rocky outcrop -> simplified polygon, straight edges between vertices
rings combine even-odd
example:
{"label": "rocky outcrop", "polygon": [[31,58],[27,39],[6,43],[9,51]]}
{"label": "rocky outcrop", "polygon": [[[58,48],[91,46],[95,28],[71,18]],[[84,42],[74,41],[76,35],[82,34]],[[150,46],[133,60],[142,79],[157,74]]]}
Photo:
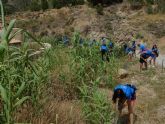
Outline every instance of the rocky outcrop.
{"label": "rocky outcrop", "polygon": [[129,74],[127,70],[123,69],[119,69],[118,74],[120,79],[126,78]]}

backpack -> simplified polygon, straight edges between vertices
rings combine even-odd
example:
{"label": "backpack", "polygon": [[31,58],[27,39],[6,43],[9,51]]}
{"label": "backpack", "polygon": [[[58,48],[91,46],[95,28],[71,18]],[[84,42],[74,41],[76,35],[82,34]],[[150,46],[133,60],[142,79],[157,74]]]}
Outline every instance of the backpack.
{"label": "backpack", "polygon": [[135,85],[130,84],[126,84],[126,86],[128,86],[134,89],[135,92],[137,89]]}

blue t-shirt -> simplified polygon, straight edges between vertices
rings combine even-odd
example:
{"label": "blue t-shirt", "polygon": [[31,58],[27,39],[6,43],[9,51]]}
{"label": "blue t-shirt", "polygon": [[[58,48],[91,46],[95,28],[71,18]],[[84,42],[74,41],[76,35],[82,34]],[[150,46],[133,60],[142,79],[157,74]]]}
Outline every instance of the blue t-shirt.
{"label": "blue t-shirt", "polygon": [[159,54],[159,52],[158,48],[152,48],[152,51],[158,54]]}
{"label": "blue t-shirt", "polygon": [[101,50],[109,51],[108,50],[108,49],[106,45],[101,45]]}
{"label": "blue t-shirt", "polygon": [[146,50],[146,46],[144,44],[140,44],[140,49],[141,51],[145,51]]}
{"label": "blue t-shirt", "polygon": [[126,49],[126,53],[129,54],[127,53],[132,52],[132,48],[128,47]]}
{"label": "blue t-shirt", "polygon": [[113,48],[114,46],[113,42],[110,42],[109,45],[109,47]]}
{"label": "blue t-shirt", "polygon": [[125,96],[127,100],[132,100],[134,97],[136,89],[134,86],[134,88],[128,85],[124,85],[120,84],[116,86],[114,90],[114,92],[118,90],[122,90],[125,95]]}
{"label": "blue t-shirt", "polygon": [[69,41],[68,37],[66,36],[64,36],[63,39],[64,44],[68,43]]}
{"label": "blue t-shirt", "polygon": [[147,55],[153,58],[157,57],[155,55],[155,54],[152,53],[152,50],[147,50],[146,53]]}

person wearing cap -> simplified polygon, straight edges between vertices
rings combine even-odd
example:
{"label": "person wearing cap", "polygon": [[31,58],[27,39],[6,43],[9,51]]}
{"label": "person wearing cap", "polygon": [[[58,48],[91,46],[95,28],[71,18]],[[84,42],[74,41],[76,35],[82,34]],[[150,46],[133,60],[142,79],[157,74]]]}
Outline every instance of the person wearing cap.
{"label": "person wearing cap", "polygon": [[119,115],[123,114],[122,113],[122,109],[125,107],[125,103],[128,107],[129,119],[130,124],[133,124],[133,120],[134,108],[136,97],[136,92],[137,88],[133,85],[129,84],[121,84],[117,85],[114,89],[114,91],[113,95],[112,100],[115,104],[118,103],[118,107]]}

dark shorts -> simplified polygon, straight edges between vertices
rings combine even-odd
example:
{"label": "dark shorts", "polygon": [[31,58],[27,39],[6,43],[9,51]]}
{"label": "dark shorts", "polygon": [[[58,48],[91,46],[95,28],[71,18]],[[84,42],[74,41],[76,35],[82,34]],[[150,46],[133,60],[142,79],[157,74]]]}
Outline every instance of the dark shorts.
{"label": "dark shorts", "polygon": [[102,55],[103,54],[106,54],[107,50],[103,50],[105,49],[101,50]]}
{"label": "dark shorts", "polygon": [[[119,111],[123,109],[125,105],[123,105],[127,102],[125,101],[129,102],[127,101],[134,102],[136,99],[136,93],[135,93],[130,100],[126,99],[127,98],[119,99],[118,104],[118,109]],[[128,107],[129,107],[129,106],[128,105]]]}

